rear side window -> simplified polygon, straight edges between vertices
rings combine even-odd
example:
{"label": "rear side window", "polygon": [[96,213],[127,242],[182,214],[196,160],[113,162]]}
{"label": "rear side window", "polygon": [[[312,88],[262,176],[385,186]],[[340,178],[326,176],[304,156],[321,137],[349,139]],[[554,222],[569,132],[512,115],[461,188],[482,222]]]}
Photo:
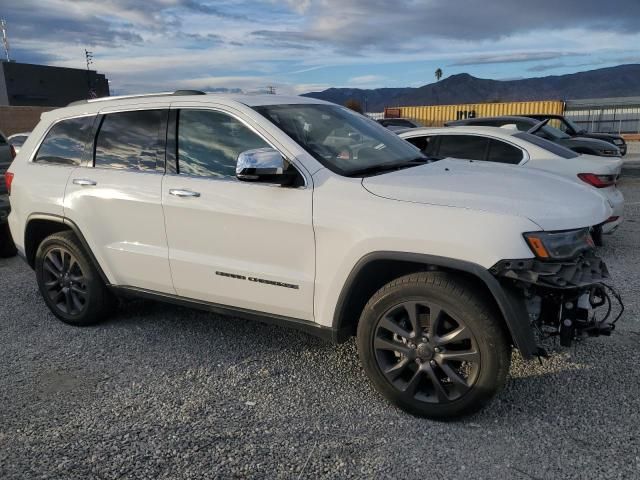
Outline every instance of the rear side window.
{"label": "rear side window", "polygon": [[484,137],[468,135],[444,135],[440,137],[440,146],[438,154],[440,158],[450,157],[462,159],[479,160],[485,160],[488,143],[488,139]]}
{"label": "rear side window", "polygon": [[33,162],[76,166],[81,164],[84,154],[86,145],[91,133],[95,116],[87,116],[83,117],[64,120],[57,123],[50,129],[42,143]]}
{"label": "rear side window", "polygon": [[521,132],[514,135],[516,137],[534,144],[539,147],[551,153],[566,159],[576,158],[579,154],[561,145],[525,132]]}
{"label": "rear side window", "polygon": [[505,142],[497,140],[490,140],[489,152],[487,159],[488,161],[511,164],[519,164],[523,157],[523,152],[518,148]]}
{"label": "rear side window", "polygon": [[265,141],[238,120],[224,113],[204,110],[180,110],[178,120],[178,169],[180,174],[209,177],[226,178],[235,178],[235,170],[238,156],[241,152],[253,149],[271,147]]}
{"label": "rear side window", "polygon": [[166,134],[166,128],[167,110],[144,110],[142,111],[119,112],[105,115],[96,139],[95,150],[95,167],[144,171],[155,171],[160,152],[164,150],[164,138]]}

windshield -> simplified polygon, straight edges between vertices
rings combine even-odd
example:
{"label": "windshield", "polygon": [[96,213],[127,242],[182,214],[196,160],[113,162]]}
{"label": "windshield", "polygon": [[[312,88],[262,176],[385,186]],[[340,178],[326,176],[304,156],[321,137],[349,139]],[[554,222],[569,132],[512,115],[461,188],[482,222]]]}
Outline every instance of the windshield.
{"label": "windshield", "polygon": [[28,137],[23,135],[21,136],[15,136],[10,139],[10,143],[16,147],[20,147],[24,144]]}
{"label": "windshield", "polygon": [[256,111],[268,119],[282,130],[322,164],[336,173],[347,176],[389,170],[425,162],[427,158],[415,147],[371,119],[338,105],[310,104],[295,104],[291,105],[274,105],[254,107]]}
{"label": "windshield", "polygon": [[564,120],[574,131],[574,132],[578,133],[582,131],[583,131],[582,127],[578,126],[576,123],[569,119],[565,117]]}
{"label": "windshield", "polygon": [[569,135],[568,135],[560,130],[549,125],[544,125],[539,131],[545,133],[547,137],[551,138],[555,140],[560,139],[565,139],[570,138]]}
{"label": "windshield", "polygon": [[577,153],[561,145],[552,142],[538,136],[534,135],[525,132],[521,132],[513,135],[516,137],[522,139],[534,144],[539,147],[549,152],[566,159],[574,158],[578,156]]}

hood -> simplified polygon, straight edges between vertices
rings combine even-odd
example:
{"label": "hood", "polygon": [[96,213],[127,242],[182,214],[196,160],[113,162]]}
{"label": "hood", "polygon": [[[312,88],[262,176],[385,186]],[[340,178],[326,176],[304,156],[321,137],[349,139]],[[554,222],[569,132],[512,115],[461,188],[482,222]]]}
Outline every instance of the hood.
{"label": "hood", "polygon": [[487,162],[476,162],[449,158],[428,164],[370,177],[365,177],[362,182],[364,188],[374,195],[394,200],[469,209],[528,218],[544,230],[559,230],[594,226],[601,223],[611,215],[611,209],[597,193],[591,188],[546,172],[514,166],[498,165]]}
{"label": "hood", "polygon": [[619,135],[615,134],[601,133],[583,133],[578,136],[585,138],[591,138],[606,141],[610,143],[614,140],[620,140],[624,141],[623,137]]}
{"label": "hood", "polygon": [[599,139],[580,136],[576,136],[563,140],[574,146],[578,146],[575,144],[578,143],[583,146],[588,147],[599,149],[603,149],[610,150],[618,147],[614,145],[611,142]]}

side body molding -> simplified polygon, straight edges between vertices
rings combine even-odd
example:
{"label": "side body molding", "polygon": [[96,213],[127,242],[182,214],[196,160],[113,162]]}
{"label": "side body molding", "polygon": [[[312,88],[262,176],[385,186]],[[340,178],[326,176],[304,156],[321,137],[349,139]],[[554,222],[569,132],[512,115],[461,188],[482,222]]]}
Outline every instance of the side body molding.
{"label": "side body molding", "polygon": [[492,296],[502,315],[512,337],[514,344],[525,359],[530,359],[539,354],[539,350],[529,322],[525,303],[521,295],[507,286],[503,286],[488,270],[475,263],[444,257],[404,252],[378,251],[367,254],[359,260],[350,273],[340,293],[334,314],[333,323],[334,331],[344,331],[349,319],[348,305],[350,293],[358,280],[359,275],[367,265],[377,261],[393,261],[424,265],[426,267],[435,267],[441,270],[463,272],[473,277],[485,286]]}

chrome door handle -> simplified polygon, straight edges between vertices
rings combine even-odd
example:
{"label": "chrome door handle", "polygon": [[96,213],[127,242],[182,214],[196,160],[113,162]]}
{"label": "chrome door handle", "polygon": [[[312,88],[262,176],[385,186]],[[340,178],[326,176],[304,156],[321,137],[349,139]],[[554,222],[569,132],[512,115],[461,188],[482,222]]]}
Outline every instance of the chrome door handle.
{"label": "chrome door handle", "polygon": [[179,197],[200,197],[200,193],[188,190],[182,189],[169,189],[169,194]]}
{"label": "chrome door handle", "polygon": [[74,184],[82,186],[93,186],[97,185],[97,182],[89,179],[75,179],[73,180],[73,184]]}

